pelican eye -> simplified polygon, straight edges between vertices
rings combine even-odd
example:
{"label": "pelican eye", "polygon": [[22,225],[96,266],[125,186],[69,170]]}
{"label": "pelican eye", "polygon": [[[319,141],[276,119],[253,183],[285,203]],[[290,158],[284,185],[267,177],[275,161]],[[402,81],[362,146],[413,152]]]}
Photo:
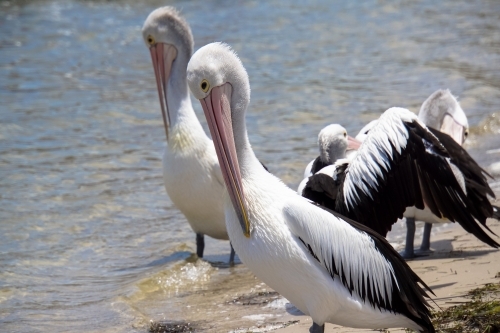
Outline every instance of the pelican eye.
{"label": "pelican eye", "polygon": [[152,46],[152,44],[153,46],[156,42],[153,36],[149,35],[147,37],[147,43]]}
{"label": "pelican eye", "polygon": [[206,79],[202,80],[202,81],[200,85],[201,90],[206,93],[206,91],[207,93],[210,87],[210,85]]}
{"label": "pelican eye", "polygon": [[343,134],[345,138],[347,135],[347,133],[345,132]]}
{"label": "pelican eye", "polygon": [[469,130],[466,130],[464,134],[464,137],[467,138],[469,134]]}

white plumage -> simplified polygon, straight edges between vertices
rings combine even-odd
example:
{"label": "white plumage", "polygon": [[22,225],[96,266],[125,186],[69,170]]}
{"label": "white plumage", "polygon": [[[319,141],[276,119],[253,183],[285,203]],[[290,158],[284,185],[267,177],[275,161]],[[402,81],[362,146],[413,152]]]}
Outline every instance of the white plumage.
{"label": "white plumage", "polygon": [[368,196],[373,199],[372,193],[377,192],[378,183],[377,179],[384,179],[386,174],[390,169],[390,164],[393,159],[393,146],[400,155],[402,151],[406,147],[409,136],[408,132],[403,123],[404,122],[420,122],[415,114],[406,109],[393,107],[384,112],[379,119],[379,123],[371,130],[369,135],[360,147],[357,154],[352,158],[343,188],[347,210],[356,206],[360,199],[357,190],[359,189]]}
{"label": "white plumage", "polygon": [[248,140],[244,118],[250,97],[250,88],[246,72],[238,57],[225,44],[213,43],[199,49],[193,56],[188,66],[188,81],[191,91],[201,102],[211,131],[228,192],[225,198],[226,225],[231,241],[243,263],[251,269],[254,274],[293,303],[301,311],[311,316],[314,322],[311,332],[323,332],[325,322],[360,328],[406,327],[421,331],[433,329],[423,296],[425,292],[416,284],[421,281],[383,238],[353,221],[346,220],[314,205],[283,184],[279,179],[265,171],[256,158]]}
{"label": "white plumage", "polygon": [[[166,190],[172,202],[184,214],[192,229],[197,235],[197,253],[199,257],[203,256],[204,245],[203,234],[218,239],[228,240],[224,217],[222,192],[224,188],[222,176],[213,143],[205,133],[193,110],[186,80],[186,68],[193,49],[193,40],[189,26],[173,7],[161,7],[152,12],[145,21],[142,31],[143,37],[151,53],[167,138],[167,142],[163,157],[163,177]],[[230,262],[234,258],[232,251]]]}

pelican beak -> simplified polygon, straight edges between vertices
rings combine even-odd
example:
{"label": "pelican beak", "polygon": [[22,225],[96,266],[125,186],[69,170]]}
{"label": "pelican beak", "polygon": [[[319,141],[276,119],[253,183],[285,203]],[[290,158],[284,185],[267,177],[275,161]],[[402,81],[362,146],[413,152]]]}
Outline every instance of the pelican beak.
{"label": "pelican beak", "polygon": [[235,145],[233,133],[232,118],[230,103],[232,91],[232,87],[228,82],[220,86],[212,88],[209,95],[200,101],[205,114],[215,147],[220,164],[221,169],[226,185],[227,190],[245,236],[250,238],[250,226],[243,189],[241,175]]}
{"label": "pelican beak", "polygon": [[174,46],[169,44],[158,43],[150,46],[150,51],[156,79],[159,99],[167,140],[169,137],[169,132],[170,118],[168,110],[167,95],[167,86],[171,71],[173,61],[174,61],[177,55],[177,50]]}
{"label": "pelican beak", "polygon": [[453,138],[458,144],[462,145],[465,140],[464,133],[464,126],[458,123],[453,117],[448,114],[447,113],[444,117],[440,130],[442,132],[447,134]]}
{"label": "pelican beak", "polygon": [[347,136],[348,145],[347,148],[348,152],[350,150],[358,150],[362,142],[350,136]]}

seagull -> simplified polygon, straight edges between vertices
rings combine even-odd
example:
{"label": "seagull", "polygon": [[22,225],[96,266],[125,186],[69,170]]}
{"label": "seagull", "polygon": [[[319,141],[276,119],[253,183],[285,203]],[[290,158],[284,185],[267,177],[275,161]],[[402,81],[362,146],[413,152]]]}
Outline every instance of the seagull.
{"label": "seagull", "polygon": [[[371,122],[355,138],[364,140],[356,156],[350,160],[339,160],[321,170],[301,183],[298,191],[307,198],[356,220],[385,236],[392,226],[403,214],[411,219],[417,211],[420,217],[428,216],[427,221],[458,221],[466,231],[470,232],[487,244],[496,248],[500,245],[484,232],[480,225],[486,227],[486,218],[494,216],[494,208],[490,203],[486,195],[495,196],[486,180],[487,173],[449,136],[431,128],[426,128],[421,119],[407,111],[408,120],[402,122],[396,117],[391,119],[383,114],[379,120]],[[386,149],[386,156],[381,156],[376,152],[382,149]],[[464,136],[466,132],[455,130],[457,137]],[[413,244],[414,231],[406,245]],[[450,192],[450,186],[455,186],[456,193]],[[423,211],[423,202],[428,206]],[[403,252],[403,257],[407,257],[407,252]]]}
{"label": "seagull", "polygon": [[[223,201],[224,182],[213,143],[205,133],[193,110],[186,80],[186,68],[193,51],[193,39],[189,25],[175,8],[167,6],[159,8],[150,13],[142,27],[142,35],[151,55],[167,141],[163,156],[163,179],[166,190],[172,202],[185,216],[192,229],[196,234],[196,252],[199,258],[203,258],[204,246],[204,235],[223,240],[229,240],[225,224]],[[234,264],[234,251],[231,246],[230,264]]]}
{"label": "seagull", "polygon": [[248,75],[239,58],[228,45],[220,43],[212,43],[201,48],[194,54],[188,65],[188,84],[193,94],[201,103],[212,135],[226,185],[225,202],[226,225],[232,243],[242,262],[260,279],[285,297],[304,313],[312,317],[314,323],[309,332],[316,333],[324,332],[325,323],[334,323],[345,326],[377,329],[381,328],[404,327],[423,332],[436,332],[430,320],[431,314],[425,298],[430,290],[383,237],[364,226],[335,212],[328,211],[300,196],[276,177],[265,171],[255,156],[248,138],[245,120],[245,115],[250,99],[250,87]]}

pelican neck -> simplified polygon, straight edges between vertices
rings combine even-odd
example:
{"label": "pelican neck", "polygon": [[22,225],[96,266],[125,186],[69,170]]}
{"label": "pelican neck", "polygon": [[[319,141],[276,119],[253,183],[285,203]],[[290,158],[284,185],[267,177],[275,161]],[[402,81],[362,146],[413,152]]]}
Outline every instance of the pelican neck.
{"label": "pelican neck", "polygon": [[263,168],[255,155],[248,138],[248,135],[246,127],[245,116],[246,110],[241,110],[235,109],[232,113],[233,134],[238,161],[242,178],[248,178]]}
{"label": "pelican neck", "polygon": [[207,138],[201,125],[194,111],[189,93],[189,90],[186,77],[187,60],[178,57],[173,63],[170,77],[168,81],[167,96],[168,111],[170,118],[170,125],[169,132],[173,133],[177,131],[188,131],[191,135],[196,136],[197,133],[202,133],[203,137]]}

